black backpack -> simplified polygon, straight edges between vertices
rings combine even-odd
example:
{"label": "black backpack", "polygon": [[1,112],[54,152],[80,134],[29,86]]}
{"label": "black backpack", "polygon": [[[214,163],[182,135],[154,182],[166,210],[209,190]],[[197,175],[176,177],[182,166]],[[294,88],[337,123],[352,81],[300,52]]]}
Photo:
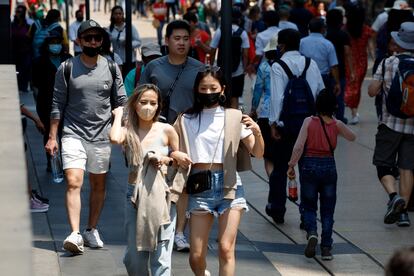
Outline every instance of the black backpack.
{"label": "black backpack", "polygon": [[298,135],[305,118],[315,114],[316,110],[315,105],[315,101],[311,89],[307,80],[306,79],[306,73],[310,65],[311,59],[306,57],[305,60],[305,68],[300,76],[294,76],[286,63],[281,60],[276,61],[283,69],[288,76],[289,80],[284,92],[284,96],[283,105],[280,117],[280,121],[284,122],[284,128],[288,134]]}
{"label": "black backpack", "polygon": [[[242,52],[241,45],[242,47],[242,40],[241,35],[243,32],[243,28],[239,27],[236,31],[232,33],[231,44],[231,58],[232,62],[231,65],[232,72],[235,72],[238,68],[241,60]],[[223,67],[223,51],[221,51],[223,42],[223,36],[221,36],[220,41],[220,45],[218,54],[217,65],[221,67]]]}

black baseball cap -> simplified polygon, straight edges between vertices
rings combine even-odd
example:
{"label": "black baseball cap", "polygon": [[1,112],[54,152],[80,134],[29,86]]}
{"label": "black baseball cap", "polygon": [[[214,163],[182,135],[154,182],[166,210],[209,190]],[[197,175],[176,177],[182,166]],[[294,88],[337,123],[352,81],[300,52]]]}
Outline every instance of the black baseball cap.
{"label": "black baseball cap", "polygon": [[79,27],[77,34],[78,38],[80,38],[81,34],[89,30],[94,29],[101,31],[99,32],[104,32],[104,30],[96,21],[92,20],[87,20],[83,22],[82,22],[80,26]]}

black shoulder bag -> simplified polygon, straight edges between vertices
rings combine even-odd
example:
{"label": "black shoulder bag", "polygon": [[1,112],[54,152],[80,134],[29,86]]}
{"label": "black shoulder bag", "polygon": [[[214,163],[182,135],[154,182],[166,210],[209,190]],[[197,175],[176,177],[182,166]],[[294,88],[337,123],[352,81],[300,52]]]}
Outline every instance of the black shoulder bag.
{"label": "black shoulder bag", "polygon": [[212,174],[211,170],[212,166],[217,150],[220,139],[224,129],[224,126],[223,126],[218,139],[212,159],[208,170],[204,170],[190,175],[187,180],[186,190],[188,194],[196,194],[211,189],[211,182]]}

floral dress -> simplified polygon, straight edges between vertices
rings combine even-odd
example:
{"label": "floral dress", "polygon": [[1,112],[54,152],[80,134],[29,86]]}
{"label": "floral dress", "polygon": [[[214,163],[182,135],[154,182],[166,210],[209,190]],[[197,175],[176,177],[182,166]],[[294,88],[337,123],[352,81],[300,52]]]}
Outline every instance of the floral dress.
{"label": "floral dress", "polygon": [[374,32],[369,26],[365,25],[364,24],[362,33],[359,38],[355,38],[350,35],[351,41],[352,63],[354,69],[355,77],[355,81],[351,82],[350,79],[350,73],[349,68],[350,67],[346,66],[346,75],[345,96],[344,100],[346,105],[351,108],[357,108],[360,102],[361,90],[362,83],[366,74],[368,63],[368,55],[367,51],[369,38],[370,39]]}

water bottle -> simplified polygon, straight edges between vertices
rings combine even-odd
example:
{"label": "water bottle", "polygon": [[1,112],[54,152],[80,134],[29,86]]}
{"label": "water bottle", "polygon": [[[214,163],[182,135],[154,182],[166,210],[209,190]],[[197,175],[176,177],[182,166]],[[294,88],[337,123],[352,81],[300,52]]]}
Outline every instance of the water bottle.
{"label": "water bottle", "polygon": [[55,183],[60,183],[64,180],[63,173],[62,165],[59,152],[57,150],[51,158],[52,175],[54,184]]}
{"label": "water bottle", "polygon": [[293,202],[296,202],[298,199],[297,183],[295,179],[296,178],[291,178],[293,179],[289,179],[288,186],[288,199]]}

